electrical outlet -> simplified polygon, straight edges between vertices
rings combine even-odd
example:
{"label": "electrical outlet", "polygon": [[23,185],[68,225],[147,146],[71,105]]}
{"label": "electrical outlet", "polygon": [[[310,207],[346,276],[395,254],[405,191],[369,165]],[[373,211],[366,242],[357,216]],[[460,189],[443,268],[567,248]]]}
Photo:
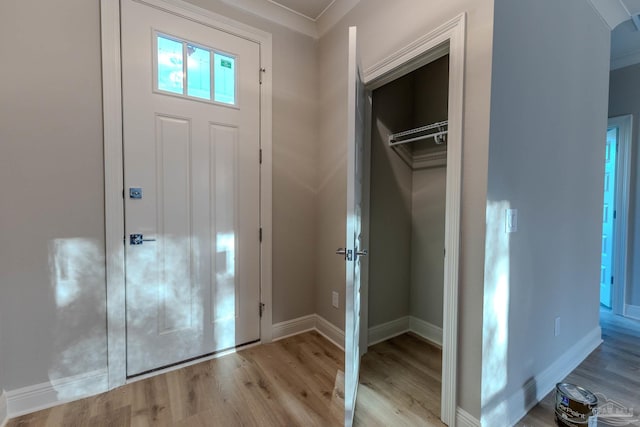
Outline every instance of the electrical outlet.
{"label": "electrical outlet", "polygon": [[556,317],[555,319],[554,330],[554,336],[557,337],[560,335],[560,323],[561,319],[560,317]]}
{"label": "electrical outlet", "polygon": [[338,308],[339,308],[339,293],[335,291],[333,291],[332,294],[332,303],[333,307]]}

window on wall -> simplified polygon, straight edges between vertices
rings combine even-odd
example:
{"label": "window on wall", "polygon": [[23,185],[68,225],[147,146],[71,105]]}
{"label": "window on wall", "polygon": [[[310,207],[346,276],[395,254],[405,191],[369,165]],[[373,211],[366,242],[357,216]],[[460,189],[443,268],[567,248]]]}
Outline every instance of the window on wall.
{"label": "window on wall", "polygon": [[210,48],[195,44],[165,34],[155,33],[155,89],[159,92],[201,100],[232,105],[236,105],[236,58],[232,55],[216,51]]}

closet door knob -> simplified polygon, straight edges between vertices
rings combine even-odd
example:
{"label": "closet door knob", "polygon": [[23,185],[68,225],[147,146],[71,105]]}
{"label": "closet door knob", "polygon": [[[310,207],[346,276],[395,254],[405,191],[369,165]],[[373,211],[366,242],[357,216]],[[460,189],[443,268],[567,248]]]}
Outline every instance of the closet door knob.
{"label": "closet door knob", "polygon": [[365,249],[361,250],[357,250],[356,248],[356,256],[367,256],[368,254],[368,250]]}
{"label": "closet door knob", "polygon": [[344,248],[338,248],[335,253],[344,257],[346,259],[344,260],[351,261],[352,259],[352,250]]}

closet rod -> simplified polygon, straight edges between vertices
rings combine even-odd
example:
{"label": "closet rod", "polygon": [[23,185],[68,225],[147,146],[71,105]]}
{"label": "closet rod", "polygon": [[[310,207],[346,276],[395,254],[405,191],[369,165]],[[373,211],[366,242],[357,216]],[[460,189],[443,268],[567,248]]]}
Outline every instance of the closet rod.
{"label": "closet rod", "polygon": [[[448,130],[441,130],[445,127],[448,127],[448,120],[428,125],[393,134],[389,136],[389,145],[391,146],[415,141],[433,137],[435,139],[439,136],[448,133]],[[430,133],[411,138],[397,140],[401,138],[409,137],[413,135],[429,131],[435,129],[439,130],[436,132]]]}
{"label": "closet rod", "polygon": [[416,137],[399,141],[394,141],[393,143],[390,139],[389,146],[393,146],[411,142],[413,142],[430,138],[434,138],[437,144],[441,144],[442,143],[438,143],[437,138],[439,136],[448,134],[448,131],[443,131],[439,132],[426,135]]}

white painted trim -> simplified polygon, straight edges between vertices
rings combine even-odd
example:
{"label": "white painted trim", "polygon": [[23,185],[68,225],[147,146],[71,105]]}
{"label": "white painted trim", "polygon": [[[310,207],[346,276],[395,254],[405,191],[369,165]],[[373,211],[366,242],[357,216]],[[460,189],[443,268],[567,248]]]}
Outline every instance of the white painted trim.
{"label": "white painted trim", "polygon": [[316,331],[332,343],[344,351],[344,331],[334,325],[318,314],[314,314],[274,324],[272,328],[273,332],[273,341],[280,340],[312,330]]}
{"label": "white painted trim", "polygon": [[345,334],[343,330],[334,325],[321,316],[316,314],[316,328],[318,332],[335,345],[339,348],[344,351]]}
{"label": "white painted trim", "polygon": [[460,407],[458,407],[456,413],[456,427],[481,427],[481,422],[466,411]]}
{"label": "white painted trim", "polygon": [[318,37],[322,37],[328,32],[349,12],[361,1],[359,0],[337,0],[316,19],[316,28]]}
{"label": "white painted trim", "polygon": [[122,118],[120,34],[120,5],[118,0],[101,0],[101,30],[103,115],[105,194],[105,231],[107,322],[107,352],[109,371],[109,388],[117,387],[126,383],[126,345],[124,245],[123,238],[125,231],[124,225],[123,172]]}
{"label": "white painted trim", "polygon": [[598,326],[588,333],[543,371],[530,380],[521,388],[513,392],[506,401],[496,404],[494,408],[490,409],[486,415],[482,417],[482,426],[503,427],[513,426],[550,392],[554,389],[557,383],[561,381],[574,370],[602,343],[601,334],[601,328]]}
{"label": "white painted trim", "polygon": [[447,146],[447,153],[445,243],[446,253],[445,260],[443,310],[443,355],[442,378],[441,418],[444,423],[451,426],[455,424],[456,416],[458,313],[458,291],[461,189],[463,126],[465,48],[466,34],[466,14],[462,13],[449,21],[366,70],[364,74],[365,85],[369,91],[387,82],[406,74],[448,53],[450,58],[449,79],[449,103],[448,112],[449,130]]}
{"label": "white painted trim", "polygon": [[607,26],[609,30],[613,30],[616,26],[630,18],[627,8],[622,3],[620,0],[589,0],[589,2],[595,10],[598,15],[602,18],[603,23]]}
{"label": "white painted trim", "polygon": [[8,408],[6,392],[3,389],[1,394],[0,392],[0,427],[4,427],[6,424],[9,418],[8,417]]}
{"label": "white painted trim", "polygon": [[640,306],[627,304],[625,307],[624,312],[624,316],[635,319],[640,320]]}
{"label": "white painted trim", "polygon": [[[125,286],[124,265],[124,203],[122,197],[123,190],[121,69],[120,34],[120,9],[119,0],[101,0],[101,32],[103,96],[105,199],[105,239],[106,265],[108,361],[109,390],[126,383],[126,325],[124,305]],[[260,327],[261,342],[271,342],[272,306],[272,38],[270,34],[180,0],[136,0],[200,23],[230,33],[259,44],[261,65],[266,69],[261,87],[261,101],[260,142],[263,153],[263,162],[261,168],[261,224],[263,231],[263,241],[261,247],[261,300],[265,305]]]}
{"label": "white painted trim", "polygon": [[609,118],[608,127],[614,126],[619,128],[618,148],[615,183],[615,208],[616,214],[613,256],[613,271],[614,281],[612,293],[612,309],[615,314],[623,315],[625,308],[627,282],[628,244],[627,240],[629,223],[630,205],[632,142],[632,128],[633,124],[632,115]]}
{"label": "white painted trim", "polygon": [[235,8],[240,9],[246,12],[290,29],[313,38],[318,38],[316,26],[314,22],[302,14],[270,1],[256,0],[221,0]]}
{"label": "white painted trim", "polygon": [[640,50],[635,50],[637,51],[630,52],[620,56],[611,58],[610,67],[611,71],[640,63]]}
{"label": "white painted trim", "polygon": [[51,380],[51,381],[6,392],[8,414],[11,418],[44,409],[64,403],[80,399],[101,393],[107,390],[108,386],[108,377],[106,369],[100,369],[95,371],[64,378]]}
{"label": "white painted trim", "polygon": [[412,315],[409,320],[410,322],[409,326],[411,331],[426,340],[442,348],[443,329],[437,326],[416,317]]}
{"label": "white painted trim", "polygon": [[378,325],[372,327],[368,329],[368,346],[372,346],[379,343],[408,332],[412,332],[435,345],[442,348],[442,336],[443,330],[439,327],[416,317],[412,316],[406,316]]}
{"label": "white painted trim", "polygon": [[405,316],[373,327],[368,329],[368,346],[372,346],[378,343],[385,341],[394,337],[410,331],[410,316]]}
{"label": "white painted trim", "polygon": [[273,325],[272,329],[273,333],[273,341],[279,340],[303,333],[311,330],[315,330],[317,321],[315,314],[311,315],[305,316],[287,321],[281,322]]}
{"label": "white painted trim", "polygon": [[265,304],[261,321],[261,340],[264,344],[272,341],[272,323],[273,309],[272,298],[273,238],[273,168],[272,113],[273,109],[272,102],[273,67],[272,62],[272,35],[264,33],[260,41],[261,66],[265,69],[262,80],[261,91],[260,144],[262,152],[262,161],[260,173],[261,184],[260,193],[260,220],[262,231],[261,258],[260,262],[261,302]]}

